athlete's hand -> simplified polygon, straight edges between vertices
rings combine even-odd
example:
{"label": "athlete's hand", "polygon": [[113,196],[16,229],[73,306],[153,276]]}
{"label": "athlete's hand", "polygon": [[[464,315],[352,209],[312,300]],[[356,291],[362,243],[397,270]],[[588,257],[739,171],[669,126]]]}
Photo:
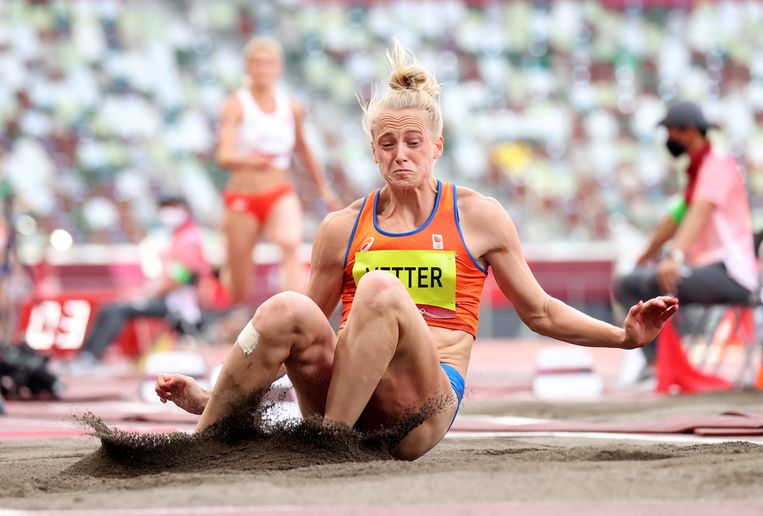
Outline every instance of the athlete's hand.
{"label": "athlete's hand", "polygon": [[155,391],[163,403],[170,401],[174,402],[177,406],[188,412],[195,414],[201,414],[205,407],[209,397],[207,392],[191,377],[179,374],[159,374],[155,386]]}
{"label": "athlete's hand", "polygon": [[625,339],[623,345],[623,349],[631,349],[644,346],[655,338],[662,328],[665,322],[678,311],[678,301],[675,297],[661,296],[644,302],[640,301],[630,309],[624,323]]}

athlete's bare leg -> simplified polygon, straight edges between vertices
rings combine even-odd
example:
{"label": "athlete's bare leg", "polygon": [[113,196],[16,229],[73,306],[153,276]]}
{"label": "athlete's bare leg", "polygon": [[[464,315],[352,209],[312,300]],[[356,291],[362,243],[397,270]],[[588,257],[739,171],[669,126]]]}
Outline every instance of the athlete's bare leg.
{"label": "athlete's bare leg", "polygon": [[325,415],[327,419],[340,421],[352,426],[359,420],[366,426],[372,427],[396,422],[408,412],[420,408],[431,400],[439,398],[450,400],[445,409],[436,413],[407,435],[395,451],[396,457],[411,460],[421,456],[440,441],[450,426],[457,403],[447,376],[440,366],[433,337],[420,313],[398,279],[388,272],[372,271],[363,276],[358,286],[348,322],[337,343],[331,385],[329,389]]}
{"label": "athlete's bare leg", "polygon": [[332,366],[336,337],[327,319],[315,303],[306,296],[292,292],[283,292],[272,297],[260,306],[250,322],[259,335],[257,347],[247,356],[239,345],[234,344],[225,361],[223,367],[196,428],[199,432],[229,413],[235,407],[253,393],[266,390],[277,377],[284,364],[296,392],[302,414],[306,416],[324,413]]}
{"label": "athlete's bare leg", "polygon": [[303,292],[306,285],[306,272],[299,255],[299,247],[303,237],[302,213],[299,201],[295,194],[291,193],[280,198],[274,205],[265,224],[265,236],[280,248],[282,255],[281,261],[282,281],[282,288],[288,291]]}
{"label": "athlete's bare leg", "polygon": [[249,300],[249,296],[253,266],[252,253],[257,240],[260,229],[258,221],[251,214],[225,210],[224,228],[228,249],[229,273],[230,280],[227,288],[232,303],[244,303]]}

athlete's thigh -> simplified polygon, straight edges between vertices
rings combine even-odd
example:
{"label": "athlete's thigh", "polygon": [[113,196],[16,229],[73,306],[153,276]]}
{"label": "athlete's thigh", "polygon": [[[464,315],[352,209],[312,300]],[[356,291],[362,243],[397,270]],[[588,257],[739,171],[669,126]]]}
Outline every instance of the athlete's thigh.
{"label": "athlete's thigh", "polygon": [[292,246],[298,245],[302,239],[302,210],[297,196],[291,192],[279,198],[273,205],[268,215],[264,225],[264,232],[267,239],[277,245]]}
{"label": "athlete's thigh", "polygon": [[247,212],[242,212],[226,209],[224,216],[223,229],[227,240],[228,252],[239,257],[241,253],[246,253],[249,258],[261,230],[260,224],[256,218]]}
{"label": "athlete's thigh", "polygon": [[[407,296],[404,302],[405,308],[398,323],[400,339],[395,353],[386,371],[374,392],[361,418],[361,425],[372,427],[396,422],[410,413],[430,404],[439,405],[437,413],[433,415],[436,426],[440,426],[439,420],[450,422],[455,408],[455,400],[449,380],[440,365],[435,341],[419,310]],[[446,412],[450,417],[441,417]]]}
{"label": "athlete's thigh", "polygon": [[223,227],[227,242],[228,258],[234,282],[243,273],[248,272],[252,262],[252,252],[260,233],[261,229],[259,222],[251,215],[247,213],[237,212],[230,210],[226,210]]}

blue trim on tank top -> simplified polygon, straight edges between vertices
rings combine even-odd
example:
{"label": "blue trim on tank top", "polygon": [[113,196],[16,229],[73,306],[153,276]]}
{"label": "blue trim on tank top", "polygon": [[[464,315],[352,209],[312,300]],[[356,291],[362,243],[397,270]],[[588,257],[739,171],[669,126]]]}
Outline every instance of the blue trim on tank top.
{"label": "blue trim on tank top", "polygon": [[453,185],[454,213],[457,230],[464,248],[471,259],[473,263],[483,274],[487,275],[488,273],[487,269],[480,265],[474,257],[466,244],[460,224],[460,218],[458,213],[457,192],[457,188],[455,184]]}
{"label": "blue trim on tank top", "polygon": [[399,237],[413,235],[425,229],[430,224],[438,210],[442,189],[441,181],[438,178],[437,183],[437,193],[434,207],[429,217],[423,225],[418,228],[408,232],[402,233],[393,233],[384,231],[378,226],[377,213],[378,200],[380,195],[381,189],[377,191],[374,201],[373,220],[374,227],[376,231],[383,235],[393,237]]}
{"label": "blue trim on tank top", "polygon": [[349,254],[356,232],[359,222],[361,216],[367,200],[367,197],[365,197],[362,204],[357,216],[348,242],[345,256],[343,269],[346,268],[348,262]]}

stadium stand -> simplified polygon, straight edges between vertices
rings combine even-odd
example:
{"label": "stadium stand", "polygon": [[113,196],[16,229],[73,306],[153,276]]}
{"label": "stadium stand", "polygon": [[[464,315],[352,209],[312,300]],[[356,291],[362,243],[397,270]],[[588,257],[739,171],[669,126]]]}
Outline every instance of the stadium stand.
{"label": "stadium stand", "polygon": [[[755,2],[412,2],[311,3],[294,11],[292,0],[211,2],[183,0],[167,2],[100,0],[73,2],[8,0],[0,5],[0,143],[4,157],[2,166],[21,200],[21,209],[38,220],[24,240],[64,228],[75,242],[136,243],[155,222],[154,191],[169,184],[184,192],[202,221],[213,227],[219,222],[221,205],[217,191],[224,173],[212,162],[216,120],[223,94],[242,83],[240,48],[255,31],[279,37],[286,49],[288,83],[298,85],[311,109],[311,138],[321,143],[322,159],[348,200],[377,181],[359,125],[357,94],[369,96],[372,78],[383,64],[382,50],[393,33],[435,69],[443,87],[447,146],[439,174],[464,184],[492,185],[494,195],[512,212],[525,242],[607,240],[627,226],[650,228],[662,212],[666,196],[677,190],[676,178],[666,178],[667,162],[653,129],[667,101],[677,95],[702,99],[710,115],[724,125],[725,145],[746,166],[754,194],[763,190],[763,64],[762,5]],[[304,187],[302,194],[311,218],[308,240],[323,213]]]}

